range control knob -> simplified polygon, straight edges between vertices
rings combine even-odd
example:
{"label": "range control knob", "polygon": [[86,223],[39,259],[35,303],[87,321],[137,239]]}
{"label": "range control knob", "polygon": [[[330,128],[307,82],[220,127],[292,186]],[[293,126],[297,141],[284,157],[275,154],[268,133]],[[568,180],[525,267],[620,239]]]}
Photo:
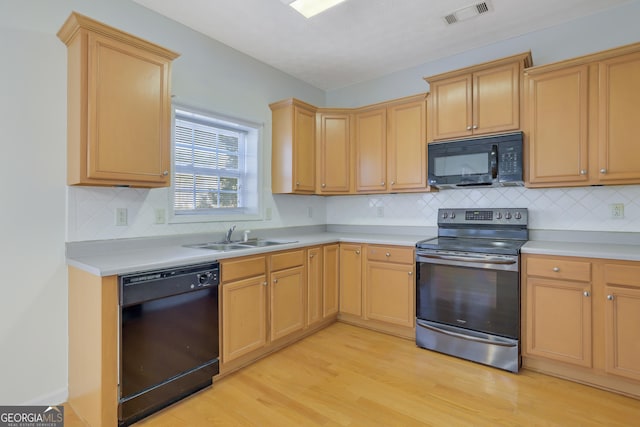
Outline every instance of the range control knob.
{"label": "range control knob", "polygon": [[203,284],[207,283],[211,276],[211,273],[203,273],[199,275],[198,274],[198,278],[199,284],[203,285]]}
{"label": "range control knob", "polygon": [[442,218],[444,219],[447,219],[448,218],[448,214],[449,213],[445,212],[442,214]]}
{"label": "range control knob", "polygon": [[522,216],[520,212],[516,212],[514,216],[515,219],[519,220],[523,217]]}
{"label": "range control knob", "polygon": [[454,219],[456,216],[454,212],[451,212],[450,217],[452,219]]}
{"label": "range control knob", "polygon": [[509,220],[509,218],[510,220],[512,216],[510,212],[506,212],[505,215],[505,219]]}
{"label": "range control knob", "polygon": [[496,211],[496,219],[502,219],[502,213],[498,211],[497,213]]}

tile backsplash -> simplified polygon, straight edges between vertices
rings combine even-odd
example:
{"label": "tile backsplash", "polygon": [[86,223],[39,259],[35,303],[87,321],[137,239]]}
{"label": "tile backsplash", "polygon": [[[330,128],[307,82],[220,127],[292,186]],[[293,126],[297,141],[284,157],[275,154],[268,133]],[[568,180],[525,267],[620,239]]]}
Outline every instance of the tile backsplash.
{"label": "tile backsplash", "polygon": [[[458,207],[463,208],[524,207],[529,209],[529,228],[540,230],[566,230],[640,232],[640,186],[608,186],[552,189],[527,189],[523,187],[453,190],[430,193],[323,197],[317,196],[265,195],[264,211],[271,209],[271,219],[237,222],[239,229],[257,229],[326,224],[369,225],[437,226],[437,208]],[[168,189],[99,188],[93,187],[67,187],[67,241],[80,241],[196,233],[224,232],[232,222],[176,224],[154,224],[154,212],[156,208],[168,209]],[[115,210],[122,207],[128,210],[128,226],[115,226]],[[611,204],[624,204],[624,218],[611,218]]]}

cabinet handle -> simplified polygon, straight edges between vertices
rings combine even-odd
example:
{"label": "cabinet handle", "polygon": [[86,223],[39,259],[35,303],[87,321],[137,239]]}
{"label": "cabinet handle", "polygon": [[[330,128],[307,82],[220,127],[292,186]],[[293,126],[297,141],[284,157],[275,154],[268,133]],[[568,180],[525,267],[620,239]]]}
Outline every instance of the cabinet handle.
{"label": "cabinet handle", "polygon": [[388,252],[387,251],[385,255],[387,256],[385,257],[389,257],[392,255]]}
{"label": "cabinet handle", "polygon": [[610,301],[614,300],[614,296],[612,295],[607,295],[607,300],[611,300]]}
{"label": "cabinet handle", "polygon": [[395,181],[391,181],[391,183],[390,183],[392,186],[395,185]]}
{"label": "cabinet handle", "polygon": [[408,272],[409,277],[410,276],[414,273],[410,271],[411,272]]}
{"label": "cabinet handle", "polygon": [[385,184],[384,180],[383,183],[382,181],[380,185],[382,186],[386,185]]}
{"label": "cabinet handle", "polygon": [[555,272],[559,272],[560,270],[560,268],[558,267],[553,267],[553,271]]}
{"label": "cabinet handle", "polygon": [[583,294],[585,297],[589,297],[590,295],[589,291],[584,291]]}
{"label": "cabinet handle", "polygon": [[279,283],[278,282],[278,279],[274,279],[273,282],[275,284]]}
{"label": "cabinet handle", "polygon": [[166,171],[163,171],[162,175],[165,176],[167,176],[169,174],[168,170],[164,170]]}
{"label": "cabinet handle", "polygon": [[309,256],[310,258],[314,258],[315,254],[310,254]]}
{"label": "cabinet handle", "polygon": [[607,169],[606,168],[602,168],[601,170],[600,168],[600,173],[605,174],[607,173]]}
{"label": "cabinet handle", "polygon": [[478,125],[473,125],[473,129],[478,129]]}
{"label": "cabinet handle", "polygon": [[326,186],[326,184],[324,183],[321,185],[324,189]]}
{"label": "cabinet handle", "polygon": [[580,175],[587,175],[587,170],[583,169],[581,170],[580,171]]}
{"label": "cabinet handle", "polygon": [[466,126],[468,127],[465,129],[470,130],[473,128],[471,126]]}
{"label": "cabinet handle", "polygon": [[296,186],[299,186],[300,184],[300,182],[298,181],[296,181]]}
{"label": "cabinet handle", "polygon": [[268,284],[267,280],[266,282],[265,280],[263,283],[263,286],[267,286]]}
{"label": "cabinet handle", "polygon": [[360,254],[360,250],[356,250],[356,254],[360,255],[358,254]]}

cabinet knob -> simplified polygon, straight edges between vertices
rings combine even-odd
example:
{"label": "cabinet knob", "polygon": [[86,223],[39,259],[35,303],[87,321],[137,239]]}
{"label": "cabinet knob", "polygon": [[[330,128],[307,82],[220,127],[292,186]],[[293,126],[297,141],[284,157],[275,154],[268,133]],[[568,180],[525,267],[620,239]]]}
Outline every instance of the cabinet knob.
{"label": "cabinet knob", "polygon": [[408,275],[410,276],[414,273],[411,271],[407,273],[409,274]]}
{"label": "cabinet knob", "polygon": [[473,125],[473,129],[478,129],[478,125]]}
{"label": "cabinet knob", "polygon": [[391,181],[390,185],[391,183],[391,185],[395,185],[395,181]]}
{"label": "cabinet knob", "polygon": [[587,170],[583,169],[580,170],[580,175],[587,175]]}
{"label": "cabinet knob", "polygon": [[610,301],[614,300],[614,296],[612,295],[607,295],[607,300],[611,300]]}
{"label": "cabinet knob", "polygon": [[386,257],[390,257],[392,255],[388,252],[385,253]]}
{"label": "cabinet knob", "polygon": [[165,176],[167,176],[169,174],[168,170],[164,170],[166,171],[163,171],[162,175]]}
{"label": "cabinet knob", "polygon": [[299,186],[300,184],[300,182],[298,181],[296,181],[296,186]]}
{"label": "cabinet knob", "polygon": [[265,280],[263,283],[263,286],[267,286],[268,284],[267,280],[266,282]]}
{"label": "cabinet knob", "polygon": [[324,183],[321,185],[324,189],[326,186],[326,184]]}
{"label": "cabinet knob", "polygon": [[558,267],[553,267],[553,271],[555,272],[559,272],[560,270],[560,268]]}
{"label": "cabinet knob", "polygon": [[382,186],[386,185],[385,184],[384,180],[383,183],[382,181],[380,185]]}
{"label": "cabinet knob", "polygon": [[311,254],[310,253],[309,258],[314,258],[315,254]]}
{"label": "cabinet knob", "polygon": [[360,254],[360,250],[356,250],[356,254],[360,255],[358,254]]}
{"label": "cabinet knob", "polygon": [[274,279],[273,282],[275,284],[279,283],[278,282],[278,279]]}
{"label": "cabinet knob", "polygon": [[466,126],[468,127],[465,129],[470,130],[472,129],[472,126]]}
{"label": "cabinet knob", "polygon": [[590,292],[588,291],[584,291],[583,294],[585,297],[589,297],[590,296]]}
{"label": "cabinet knob", "polygon": [[600,173],[605,174],[607,173],[607,169],[606,168],[602,168],[601,170],[600,168]]}

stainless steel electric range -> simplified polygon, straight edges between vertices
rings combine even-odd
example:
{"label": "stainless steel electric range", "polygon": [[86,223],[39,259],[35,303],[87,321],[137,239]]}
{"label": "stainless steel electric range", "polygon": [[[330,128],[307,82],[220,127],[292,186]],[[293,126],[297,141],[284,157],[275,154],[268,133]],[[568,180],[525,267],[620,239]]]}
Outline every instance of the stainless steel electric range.
{"label": "stainless steel electric range", "polygon": [[418,346],[518,373],[520,361],[520,248],[528,239],[528,212],[526,208],[496,209],[438,209],[438,237],[418,242],[416,246],[416,341]]}

